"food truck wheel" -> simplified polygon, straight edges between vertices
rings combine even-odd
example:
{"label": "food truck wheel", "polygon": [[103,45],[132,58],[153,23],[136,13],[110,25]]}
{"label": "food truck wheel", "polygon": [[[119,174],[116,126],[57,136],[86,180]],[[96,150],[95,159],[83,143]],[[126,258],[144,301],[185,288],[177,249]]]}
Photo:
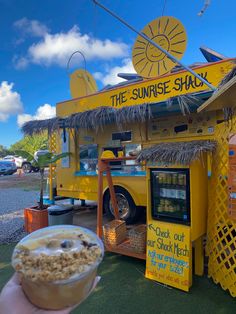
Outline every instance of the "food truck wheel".
{"label": "food truck wheel", "polygon": [[[120,218],[126,221],[126,223],[133,223],[137,220],[138,216],[138,213],[137,208],[131,196],[128,191],[121,187],[117,186],[114,187],[119,211]],[[107,190],[104,195],[104,209],[106,213],[110,216],[114,218],[114,211],[112,206],[111,201],[109,190]]]}

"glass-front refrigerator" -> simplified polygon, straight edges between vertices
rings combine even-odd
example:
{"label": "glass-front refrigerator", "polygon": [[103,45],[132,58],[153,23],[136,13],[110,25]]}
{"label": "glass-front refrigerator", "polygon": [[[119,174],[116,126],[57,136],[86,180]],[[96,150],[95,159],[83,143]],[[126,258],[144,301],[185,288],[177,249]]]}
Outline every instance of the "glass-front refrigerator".
{"label": "glass-front refrigerator", "polygon": [[190,188],[189,169],[169,169],[156,168],[154,169],[150,169],[151,187],[151,195],[152,217],[154,219],[162,221],[177,223],[188,225],[190,225]]}

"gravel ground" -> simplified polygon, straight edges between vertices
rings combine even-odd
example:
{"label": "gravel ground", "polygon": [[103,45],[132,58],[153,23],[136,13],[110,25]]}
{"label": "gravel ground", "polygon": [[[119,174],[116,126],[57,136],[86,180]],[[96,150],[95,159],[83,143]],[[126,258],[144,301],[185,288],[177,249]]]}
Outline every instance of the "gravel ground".
{"label": "gravel ground", "polygon": [[23,227],[23,209],[26,207],[31,206],[35,204],[39,196],[39,191],[26,191],[22,189],[18,188],[8,188],[6,189],[0,189],[0,244],[7,243],[16,242],[20,240],[25,234]]}

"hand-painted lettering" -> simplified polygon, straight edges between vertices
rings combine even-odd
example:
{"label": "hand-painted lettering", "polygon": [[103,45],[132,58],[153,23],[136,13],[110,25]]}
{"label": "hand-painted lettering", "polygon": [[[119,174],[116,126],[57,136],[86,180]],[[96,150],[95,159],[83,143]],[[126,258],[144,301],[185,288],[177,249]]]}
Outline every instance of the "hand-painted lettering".
{"label": "hand-painted lettering", "polygon": [[[148,224],[147,254],[147,270],[155,271],[155,275],[150,275],[151,279],[155,279],[166,284],[181,288],[186,291],[188,290],[190,279],[191,266],[190,259],[191,255],[190,232],[190,228],[183,228],[169,224],[157,223],[154,221]],[[147,271],[146,274],[148,276]]]}
{"label": "hand-painted lettering", "polygon": [[117,106],[121,105],[126,102],[127,102],[127,96],[126,98],[127,91],[126,91],[113,95],[111,95],[110,98],[112,102],[112,106],[116,107]]}
{"label": "hand-painted lettering", "polygon": [[[173,90],[177,91],[181,91],[186,90],[187,92],[190,88],[195,89],[199,87],[203,86],[204,83],[192,75],[191,75],[188,74],[183,77],[176,78],[174,81],[174,85]],[[207,81],[207,72],[203,73],[199,73],[199,75]]]}
{"label": "hand-painted lettering", "polygon": [[[141,100],[147,99],[145,100],[156,98],[161,95],[167,95],[172,91],[176,91],[181,92],[185,90],[186,92],[190,89],[196,89],[203,86],[203,82],[202,82],[191,74],[187,74],[184,76],[178,77],[173,80],[174,81],[168,80],[155,84],[151,84],[146,86],[138,87],[121,92],[117,94],[110,95],[111,104],[114,108],[122,105],[130,100],[136,100],[143,99]],[[207,76],[208,72],[199,73],[200,76],[207,80]]]}

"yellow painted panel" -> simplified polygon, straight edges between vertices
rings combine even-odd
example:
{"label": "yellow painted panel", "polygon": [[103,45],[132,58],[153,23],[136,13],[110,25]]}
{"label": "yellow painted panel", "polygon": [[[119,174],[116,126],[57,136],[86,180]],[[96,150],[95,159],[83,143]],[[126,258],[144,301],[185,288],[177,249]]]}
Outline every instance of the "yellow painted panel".
{"label": "yellow painted panel", "polygon": [[[152,79],[145,80],[141,82],[101,92],[85,97],[80,98],[58,103],[57,106],[57,116],[66,116],[77,112],[81,112],[103,106],[112,106],[116,108],[127,106],[137,105],[145,103],[159,102],[167,100],[168,98],[180,95],[208,90],[210,89],[206,86],[187,71],[183,71]],[[212,85],[217,86],[221,80],[234,66],[233,59],[228,59],[219,62],[211,63],[195,68],[195,71],[200,75],[209,81]]]}
{"label": "yellow painted panel", "polygon": [[[57,174],[57,180],[58,194],[63,196],[66,192],[66,197],[71,193],[73,197],[78,198],[97,201],[98,185],[98,176],[75,176],[73,171],[62,169],[58,169]],[[112,177],[114,185],[118,185],[124,188],[129,192],[137,206],[144,206],[146,203],[146,189],[145,187],[146,177],[139,176],[141,177]],[[104,187],[104,192],[107,188],[107,181],[105,176],[103,181]]]}
{"label": "yellow painted panel", "polygon": [[157,118],[151,120],[149,124],[148,135],[150,140],[154,140],[161,139],[164,141],[169,138],[173,138],[174,142],[177,139],[188,138],[206,136],[212,137],[215,131],[215,127],[217,123],[218,118],[218,114],[215,112],[209,112],[211,113],[199,114],[193,113],[183,116],[185,115],[180,114],[172,116],[166,116]]}
{"label": "yellow painted panel", "polygon": [[206,228],[207,222],[208,197],[208,181],[207,172],[208,168],[207,167],[207,157],[205,153],[201,158],[201,159],[192,163],[190,167],[190,189],[191,193],[190,197],[191,219],[191,241],[195,241],[201,236],[205,234],[207,230]]}
{"label": "yellow painted panel", "polygon": [[[190,165],[190,167],[176,164],[169,164],[164,167],[162,163],[158,168],[170,169],[173,168],[181,168],[179,169],[190,168],[190,210],[191,226],[190,224],[191,230],[191,240],[192,242],[196,240],[201,236],[205,234],[207,230],[206,227],[207,222],[208,190],[207,164],[207,154],[202,154],[201,158]],[[151,220],[151,214],[147,218]],[[149,191],[146,192],[149,193]]]}
{"label": "yellow painted panel", "polygon": [[107,147],[111,141],[112,139],[112,133],[130,131],[132,132],[131,137],[131,141],[129,142],[124,142],[120,144],[124,145],[129,144],[141,143],[144,141],[146,141],[145,126],[144,124],[140,124],[137,123],[133,124],[128,124],[121,129],[120,130],[118,126],[114,124],[110,124],[105,126],[97,132],[92,130],[87,130],[81,129],[79,132],[79,137],[78,144],[92,144],[94,143],[99,144],[100,147]]}
{"label": "yellow painted panel", "polygon": [[190,239],[190,228],[187,226],[161,222],[156,220],[148,221],[147,240],[146,270],[145,276],[150,279],[152,279],[167,285],[175,287],[185,291],[188,291],[192,283],[192,247]]}

